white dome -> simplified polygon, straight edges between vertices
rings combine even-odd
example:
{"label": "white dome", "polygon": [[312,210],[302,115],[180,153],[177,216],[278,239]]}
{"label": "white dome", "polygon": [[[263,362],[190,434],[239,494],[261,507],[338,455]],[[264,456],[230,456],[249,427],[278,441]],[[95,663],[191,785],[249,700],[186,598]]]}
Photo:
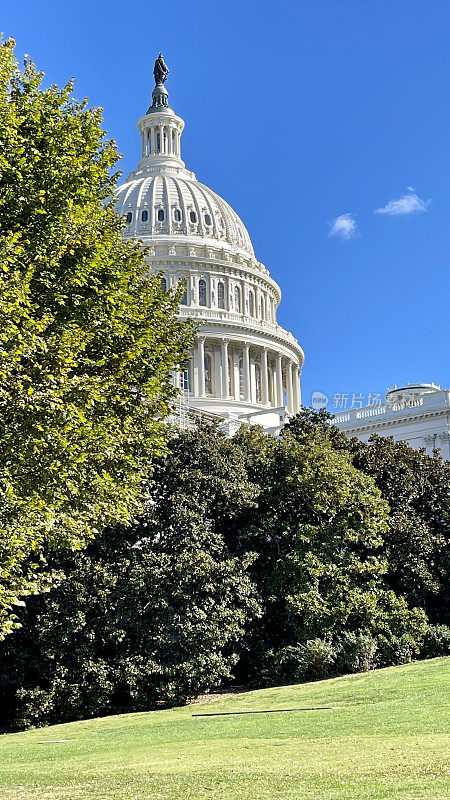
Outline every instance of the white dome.
{"label": "white dome", "polygon": [[[199,322],[199,329],[186,363],[173,374],[174,385],[180,390],[179,404],[180,421],[187,409],[244,422],[255,422],[270,430],[278,430],[286,412],[293,415],[300,408],[300,372],[305,356],[294,336],[277,324],[276,312],[281,296],[280,289],[267,270],[255,257],[250,237],[242,221],[229,204],[209,188],[199,182],[182,161],[180,139],[185,124],[168,105],[168,95],[163,81],[157,82],[152,94],[152,105],[138,122],[142,145],[142,156],[137,168],[117,190],[115,203],[118,214],[125,220],[124,235],[141,241],[146,248],[146,259],[150,270],[159,274],[163,291],[176,289],[183,280],[184,288],[178,316]],[[166,69],[160,56],[155,67],[155,78]]]}
{"label": "white dome", "polygon": [[198,182],[192,172],[182,168],[174,169],[171,164],[156,171],[142,170],[132,173],[126,183],[118,187],[116,206],[119,215],[129,219],[126,234],[137,238],[149,236],[153,239],[159,236],[183,236],[195,237],[205,244],[208,239],[228,244],[235,250],[241,251],[248,256],[255,257],[250,237],[242,221],[230,205],[209,188]]}

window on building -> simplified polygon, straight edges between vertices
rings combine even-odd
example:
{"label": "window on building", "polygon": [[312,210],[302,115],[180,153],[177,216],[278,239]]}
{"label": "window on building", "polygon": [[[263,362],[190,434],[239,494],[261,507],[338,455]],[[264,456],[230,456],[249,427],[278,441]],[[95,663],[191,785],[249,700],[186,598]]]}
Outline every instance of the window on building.
{"label": "window on building", "polygon": [[205,385],[205,392],[209,394],[213,393],[212,392],[212,360],[210,354],[205,354],[204,361]]}
{"label": "window on building", "polygon": [[126,215],[126,221],[128,224],[132,222],[132,212],[128,212]]}
{"label": "window on building", "polygon": [[143,210],[141,214],[141,219],[143,222],[147,222],[148,220],[148,212],[147,210]]}
{"label": "window on building", "polygon": [[165,214],[164,209],[159,208],[157,212],[157,220],[161,222],[164,221]]}
{"label": "window on building", "polygon": [[255,380],[256,398],[256,402],[261,402],[261,369],[259,364],[255,364]]}
{"label": "window on building", "polygon": [[191,372],[190,365],[191,364],[187,363],[181,366],[180,373],[180,389],[185,392],[190,392],[191,390],[190,376]]}
{"label": "window on building", "polygon": [[174,211],[174,218],[176,222],[180,222],[182,218],[181,211],[180,209],[176,208]]}
{"label": "window on building", "polygon": [[254,318],[254,295],[253,291],[249,291],[249,315]]}
{"label": "window on building", "polygon": [[206,213],[205,213],[204,217],[205,223],[207,226],[211,226],[212,222],[210,214]]}
{"label": "window on building", "polygon": [[167,281],[165,277],[162,277],[161,280],[161,287],[163,292],[166,292],[167,290]]}
{"label": "window on building", "polygon": [[180,303],[181,301],[181,305],[187,305],[187,288],[185,288]]}
{"label": "window on building", "polygon": [[190,220],[192,223],[196,223],[197,221],[197,215],[195,211],[190,211],[189,218],[190,216]]}
{"label": "window on building", "polygon": [[199,305],[204,306],[208,305],[207,304],[207,291],[206,282],[203,278],[199,282]]}
{"label": "window on building", "polygon": [[235,309],[237,312],[241,312],[241,295],[240,288],[236,285],[234,292],[234,301]]}
{"label": "window on building", "polygon": [[219,282],[218,285],[217,291],[218,301],[218,307],[222,309],[226,308],[225,307],[225,290],[223,282]]}
{"label": "window on building", "polygon": [[159,153],[161,150],[161,136],[159,132],[157,135],[157,152]]}

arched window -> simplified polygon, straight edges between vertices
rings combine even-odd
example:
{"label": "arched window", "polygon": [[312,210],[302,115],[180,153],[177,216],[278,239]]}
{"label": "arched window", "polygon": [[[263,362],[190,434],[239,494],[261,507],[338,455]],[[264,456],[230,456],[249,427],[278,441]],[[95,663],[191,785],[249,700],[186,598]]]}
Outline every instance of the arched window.
{"label": "arched window", "polygon": [[161,150],[161,137],[160,133],[157,133],[157,152],[159,153]]}
{"label": "arched window", "polygon": [[261,402],[261,369],[259,364],[255,364],[255,380],[256,398],[256,402]]}
{"label": "arched window", "polygon": [[185,288],[180,302],[182,306],[183,305],[187,305],[187,288]]}
{"label": "arched window", "polygon": [[218,305],[219,308],[224,309],[225,307],[225,291],[223,282],[219,282],[218,285],[217,289]]}
{"label": "arched window", "polygon": [[166,292],[167,290],[167,281],[165,277],[162,277],[161,280],[161,287],[163,292]]}
{"label": "arched window", "polygon": [[211,226],[212,222],[210,214],[206,213],[205,212],[204,219],[205,223],[207,226]]}
{"label": "arched window", "polygon": [[234,295],[234,300],[235,310],[240,313],[241,311],[241,297],[240,288],[237,286],[235,286]]}
{"label": "arched window", "polygon": [[126,221],[128,224],[132,222],[132,212],[128,212],[126,215]]}
{"label": "arched window", "polygon": [[207,291],[206,282],[203,278],[199,282],[199,305],[204,306],[208,305],[207,304]]}
{"label": "arched window", "polygon": [[249,291],[249,315],[254,318],[254,295],[253,291]]}
{"label": "arched window", "polygon": [[205,392],[211,394],[212,392],[212,360],[210,354],[205,354],[204,361],[205,386]]}
{"label": "arched window", "polygon": [[147,222],[148,220],[148,212],[147,210],[143,210],[141,214],[141,219],[143,222]]}
{"label": "arched window", "polygon": [[182,218],[181,212],[180,209],[176,208],[174,211],[174,217],[175,221],[180,222]]}
{"label": "arched window", "polygon": [[244,360],[240,359],[239,364],[239,393],[240,399],[244,399],[244,376],[243,365],[243,361]]}
{"label": "arched window", "polygon": [[164,221],[165,214],[163,209],[159,208],[157,212],[157,218],[160,222]]}
{"label": "arched window", "polygon": [[189,218],[190,216],[190,220],[192,223],[196,223],[197,221],[197,216],[195,211],[190,211]]}

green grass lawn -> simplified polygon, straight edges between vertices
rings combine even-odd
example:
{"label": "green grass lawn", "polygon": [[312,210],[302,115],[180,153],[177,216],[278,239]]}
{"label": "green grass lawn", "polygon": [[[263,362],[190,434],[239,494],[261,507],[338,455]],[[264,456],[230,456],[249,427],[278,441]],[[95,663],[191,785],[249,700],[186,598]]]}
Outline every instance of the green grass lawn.
{"label": "green grass lawn", "polygon": [[[448,800],[450,795],[448,715],[450,659],[442,658],[363,674],[300,685],[251,692],[204,704],[162,711],[116,716],[50,727],[0,737],[0,800],[172,800],[369,800]],[[296,709],[277,713],[200,717],[192,714],[269,709]]]}

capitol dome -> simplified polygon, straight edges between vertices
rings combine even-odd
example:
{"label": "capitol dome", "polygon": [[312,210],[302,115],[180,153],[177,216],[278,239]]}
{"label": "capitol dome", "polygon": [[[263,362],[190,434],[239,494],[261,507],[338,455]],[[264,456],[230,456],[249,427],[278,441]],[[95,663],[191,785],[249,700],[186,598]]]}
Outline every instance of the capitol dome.
{"label": "capitol dome", "polygon": [[277,324],[276,311],[281,299],[280,289],[263,264],[256,259],[249,234],[241,219],[225,200],[197,180],[181,159],[181,136],[185,123],[169,106],[165,82],[168,72],[161,55],[155,63],[155,87],[152,94],[152,105],[137,122],[142,144],[141,159],[137,167],[117,190],[116,209],[126,222],[124,236],[141,240],[145,247],[150,270],[159,273],[164,291],[171,291],[182,279],[186,286],[180,309],[180,317],[194,319],[201,324],[188,364],[182,366],[173,378],[184,404],[196,411],[239,422],[254,422],[276,431],[287,415],[295,414],[300,408],[300,373],[304,358],[303,351],[294,337]]}
{"label": "capitol dome", "polygon": [[[119,187],[117,198],[117,209],[120,215],[125,216],[131,212],[132,218],[128,231],[138,237],[151,233],[157,240],[163,237],[176,237],[179,242],[184,237],[197,238],[200,243],[222,244],[252,257],[254,253],[249,235],[243,223],[233,209],[221,198],[210,189],[197,181],[194,175],[185,170],[179,175],[161,173],[139,175],[139,171],[130,175],[127,183]],[[164,211],[163,219],[157,219],[160,211]]]}

